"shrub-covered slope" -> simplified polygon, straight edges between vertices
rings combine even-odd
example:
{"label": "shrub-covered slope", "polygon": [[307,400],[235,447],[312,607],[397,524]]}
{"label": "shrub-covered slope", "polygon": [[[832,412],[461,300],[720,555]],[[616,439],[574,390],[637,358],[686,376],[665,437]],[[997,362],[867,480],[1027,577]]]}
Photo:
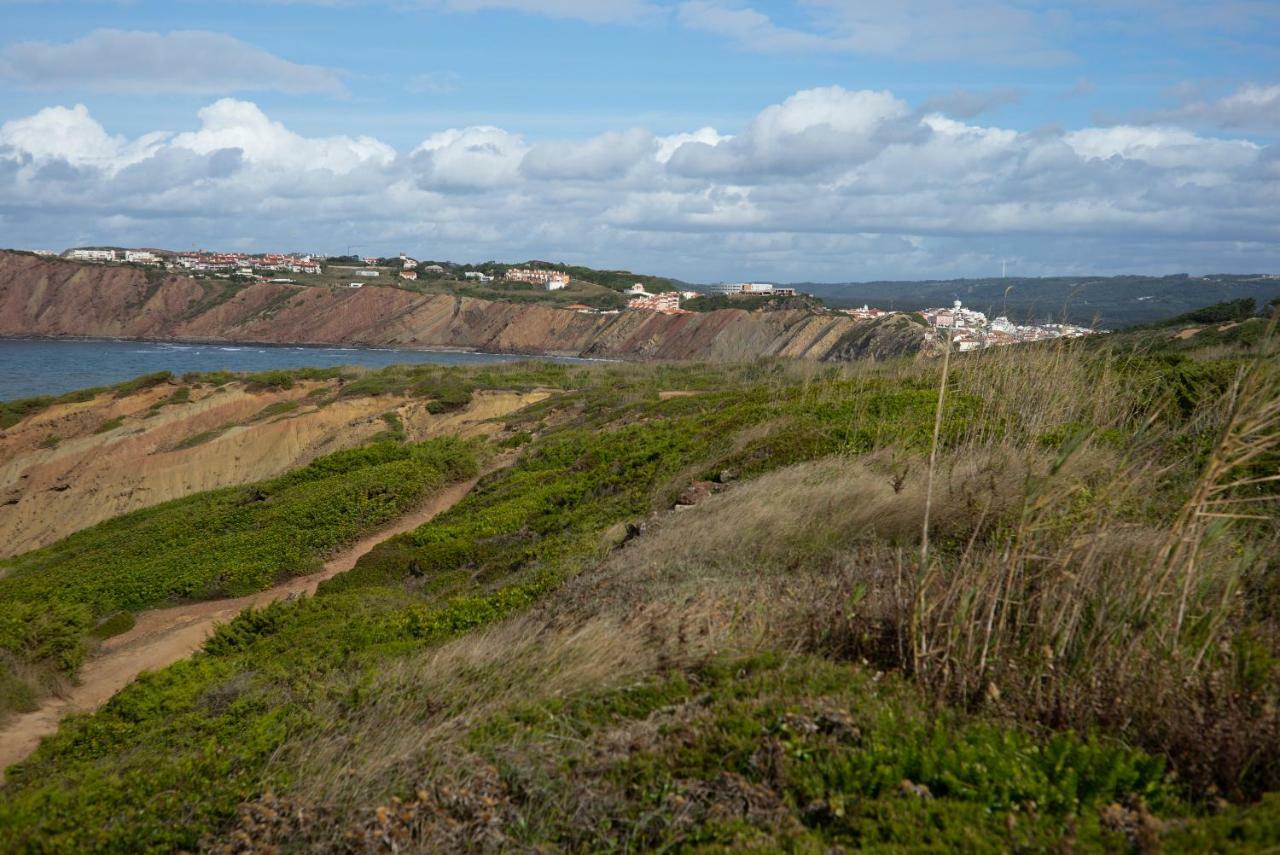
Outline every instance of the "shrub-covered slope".
{"label": "shrub-covered slope", "polygon": [[958,357],[948,367],[946,403],[936,423],[941,365],[908,363],[840,369],[766,363],[735,367],[600,367],[579,372],[568,390],[510,417],[495,443],[521,455],[444,515],[379,547],[312,597],[242,614],[192,659],[138,680],[95,715],[74,718],[10,775],[0,813],[15,850],[342,851],[740,849],[1202,850],[1275,846],[1280,840],[1280,783],[1275,592],[1277,366],[1250,353],[1215,360],[1115,352],[1069,343]]}

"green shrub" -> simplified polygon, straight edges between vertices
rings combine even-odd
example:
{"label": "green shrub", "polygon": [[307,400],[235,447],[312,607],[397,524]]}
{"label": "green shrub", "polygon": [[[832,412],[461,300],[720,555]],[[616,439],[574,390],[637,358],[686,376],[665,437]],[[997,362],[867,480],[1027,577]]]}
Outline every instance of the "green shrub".
{"label": "green shrub", "polygon": [[123,398],[140,391],[171,382],[173,378],[172,372],[162,371],[140,376],[112,387],[116,398]]}
{"label": "green shrub", "polygon": [[123,416],[118,416],[104,421],[95,429],[94,434],[100,434],[109,432],[118,428],[123,424]]}

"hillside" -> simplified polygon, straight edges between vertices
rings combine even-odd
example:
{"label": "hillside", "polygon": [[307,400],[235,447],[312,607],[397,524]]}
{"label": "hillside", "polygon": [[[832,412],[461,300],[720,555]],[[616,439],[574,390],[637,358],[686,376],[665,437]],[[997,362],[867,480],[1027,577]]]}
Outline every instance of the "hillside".
{"label": "hillside", "polygon": [[286,374],[228,381],[227,377],[158,378],[137,391],[108,390],[52,404],[0,432],[0,557],[34,549],[111,517],[206,490],[270,478],[311,462],[315,457],[366,443],[390,428],[417,442],[438,435],[473,437],[498,429],[492,421],[548,395],[532,387],[501,391],[481,389],[444,407],[423,397],[432,372],[419,369],[416,395],[402,389],[374,396],[360,390],[387,373],[366,377],[354,372],[304,372],[295,381]]}
{"label": "hillside", "polygon": [[1057,320],[1109,329],[1154,322],[1212,303],[1251,297],[1263,305],[1280,295],[1280,278],[1257,275],[1220,274],[1198,277],[1182,275],[1158,277],[1142,276],[959,279],[912,282],[883,281],[859,283],[802,283],[794,286],[824,299],[828,304],[841,307],[869,305],[911,311],[950,304],[956,299],[993,317],[1004,313],[1017,322],[1028,320]]}
{"label": "hillside", "polygon": [[[1269,336],[1246,324],[1204,339],[1164,329],[1144,337],[994,349],[937,360],[659,365],[612,364],[390,369],[345,381],[297,376],[335,402],[372,395],[393,406],[455,407],[486,392],[544,392],[468,438],[415,436],[397,428],[262,481],[198,493],[129,513],[0,563],[0,699],[15,720],[49,705],[47,696],[132,645],[145,647],[149,630],[261,592],[272,599],[215,630],[198,653],[141,675],[101,707],[72,717],[5,776],[0,819],[12,851],[196,852],[679,851],[1268,851],[1280,844],[1280,632],[1276,616],[1280,375]],[[443,511],[384,540],[330,578],[325,559],[432,502]],[[48,403],[15,411],[11,431],[37,437],[28,421],[55,412]],[[312,596],[274,597],[283,587],[322,579]],[[190,379],[192,410],[211,394]]]}
{"label": "hillside", "polygon": [[[219,279],[196,279],[121,266],[91,266],[0,251],[0,336],[85,336],[382,346],[463,348],[498,353],[552,354],[628,360],[729,360],[776,356],[821,360],[900,355],[921,350],[924,329],[902,317],[867,326],[842,315],[817,314],[810,311],[750,312],[736,309],[693,315],[667,315],[639,311],[608,315],[586,314],[543,305],[492,301],[447,294],[421,294],[390,287],[336,288],[277,284],[241,285]],[[848,347],[854,338],[866,345],[864,350]]]}

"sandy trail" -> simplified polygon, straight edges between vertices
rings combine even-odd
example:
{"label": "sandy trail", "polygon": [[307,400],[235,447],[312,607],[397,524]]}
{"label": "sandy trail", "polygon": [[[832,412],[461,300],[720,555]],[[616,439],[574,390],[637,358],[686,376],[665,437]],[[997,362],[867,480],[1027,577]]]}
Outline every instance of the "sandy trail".
{"label": "sandy trail", "polygon": [[[137,613],[135,628],[106,641],[81,670],[79,683],[63,696],[47,698],[38,710],[14,717],[0,732],[0,786],[6,769],[31,754],[44,736],[54,733],[63,717],[69,713],[93,711],[143,672],[163,668],[199,650],[218,624],[227,623],[246,607],[259,607],[297,595],[314,593],[320,583],[350,569],[375,546],[393,536],[413,530],[462,500],[477,483],[479,478],[449,486],[432,497],[423,505],[334,555],[319,572],[291,579],[275,587],[244,597],[195,603]],[[486,474],[511,462],[502,458],[488,468]]]}

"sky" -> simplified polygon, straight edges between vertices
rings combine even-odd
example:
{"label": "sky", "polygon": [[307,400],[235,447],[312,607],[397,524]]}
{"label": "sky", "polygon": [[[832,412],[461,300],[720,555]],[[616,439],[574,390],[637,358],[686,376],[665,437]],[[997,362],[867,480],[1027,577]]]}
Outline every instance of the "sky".
{"label": "sky", "polygon": [[540,259],[669,275],[695,282],[728,280],[837,281],[995,276],[1133,273],[1280,272],[1280,2],[1265,0],[483,0],[0,0],[0,245],[36,249],[105,245],[394,255],[461,261]]}

